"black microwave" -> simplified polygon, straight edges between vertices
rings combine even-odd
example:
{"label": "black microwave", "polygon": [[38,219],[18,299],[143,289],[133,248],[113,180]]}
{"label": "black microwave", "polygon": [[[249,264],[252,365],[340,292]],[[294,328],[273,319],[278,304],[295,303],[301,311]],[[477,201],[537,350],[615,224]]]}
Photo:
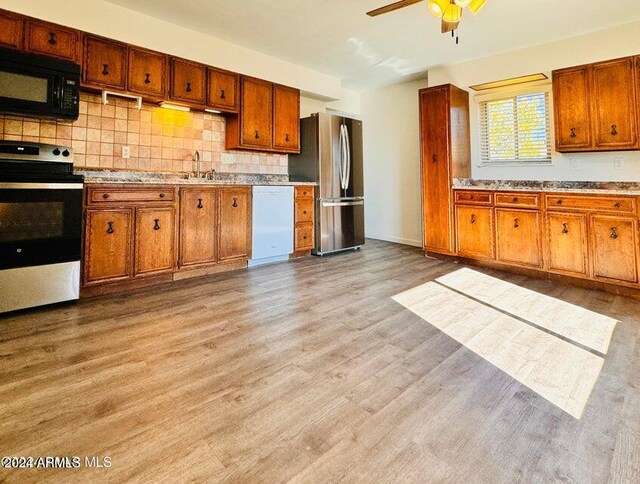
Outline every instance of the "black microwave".
{"label": "black microwave", "polygon": [[80,66],[72,62],[39,55],[24,53],[14,50],[0,49],[0,114],[12,114],[31,117],[76,120],[79,115]]}

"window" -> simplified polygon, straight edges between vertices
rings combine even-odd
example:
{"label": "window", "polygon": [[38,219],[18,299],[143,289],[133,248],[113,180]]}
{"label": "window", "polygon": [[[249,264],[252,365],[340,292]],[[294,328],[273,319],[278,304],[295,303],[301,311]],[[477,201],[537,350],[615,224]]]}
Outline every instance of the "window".
{"label": "window", "polygon": [[549,110],[549,92],[538,92],[493,100],[484,101],[480,103],[480,140],[481,162],[490,164],[511,163],[551,163],[551,140]]}

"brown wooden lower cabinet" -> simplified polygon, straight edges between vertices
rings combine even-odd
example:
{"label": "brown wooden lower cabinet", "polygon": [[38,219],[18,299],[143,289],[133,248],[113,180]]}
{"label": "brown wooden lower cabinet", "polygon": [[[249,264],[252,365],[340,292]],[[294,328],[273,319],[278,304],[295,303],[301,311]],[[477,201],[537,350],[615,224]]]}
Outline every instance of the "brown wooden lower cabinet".
{"label": "brown wooden lower cabinet", "polygon": [[215,263],[217,256],[217,190],[210,188],[182,188],[180,194],[180,241],[179,248],[180,252],[179,261],[180,267],[184,267]]}
{"label": "brown wooden lower cabinet", "polygon": [[133,213],[132,209],[87,209],[85,220],[84,284],[85,286],[103,283],[107,281],[112,282],[130,278],[133,274],[132,255]]}
{"label": "brown wooden lower cabinet", "polygon": [[294,190],[294,253],[299,254],[312,250],[315,246],[315,218],[314,205],[315,203],[313,187],[303,186],[296,186]]}
{"label": "brown wooden lower cabinet", "polygon": [[495,257],[493,237],[494,229],[494,222],[493,209],[489,208],[473,206],[456,206],[456,228],[457,254],[462,256],[493,259]]}
{"label": "brown wooden lower cabinet", "polygon": [[542,267],[541,244],[542,227],[540,221],[540,212],[536,211],[516,210],[496,209],[496,237],[497,259],[502,262],[538,267]]}
{"label": "brown wooden lower cabinet", "polygon": [[548,268],[551,271],[582,277],[587,276],[589,272],[588,261],[587,214],[578,214],[551,212],[546,212],[546,221],[547,253]]}
{"label": "brown wooden lower cabinet", "polygon": [[251,254],[251,187],[234,187],[232,188],[220,188],[219,193],[218,211],[219,215],[218,256],[219,262],[240,259],[249,259]]}
{"label": "brown wooden lower cabinet", "polygon": [[638,227],[637,218],[599,215],[592,215],[591,220],[591,230],[593,258],[593,273],[595,278],[632,283],[638,283]]}
{"label": "brown wooden lower cabinet", "polygon": [[151,274],[156,275],[160,273],[172,272],[175,265],[174,249],[175,243],[175,209],[171,206],[161,208],[136,208],[135,261],[135,276],[141,276]]}

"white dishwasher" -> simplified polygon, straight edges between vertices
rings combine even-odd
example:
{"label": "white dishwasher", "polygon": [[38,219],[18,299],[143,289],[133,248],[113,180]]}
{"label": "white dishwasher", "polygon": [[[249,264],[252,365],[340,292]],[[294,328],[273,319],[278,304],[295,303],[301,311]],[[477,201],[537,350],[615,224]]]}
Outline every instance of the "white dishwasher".
{"label": "white dishwasher", "polygon": [[293,251],[294,225],[294,191],[292,186],[253,186],[252,217],[252,259],[248,262],[250,266],[279,261],[286,260]]}

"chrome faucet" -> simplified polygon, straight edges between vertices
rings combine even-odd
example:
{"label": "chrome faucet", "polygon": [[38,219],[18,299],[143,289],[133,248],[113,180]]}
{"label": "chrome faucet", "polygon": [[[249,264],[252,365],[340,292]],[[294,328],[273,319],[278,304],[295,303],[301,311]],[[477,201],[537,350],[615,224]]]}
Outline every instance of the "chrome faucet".
{"label": "chrome faucet", "polygon": [[201,177],[201,160],[199,151],[195,151],[195,153],[193,159],[196,163],[196,177],[199,178]]}

